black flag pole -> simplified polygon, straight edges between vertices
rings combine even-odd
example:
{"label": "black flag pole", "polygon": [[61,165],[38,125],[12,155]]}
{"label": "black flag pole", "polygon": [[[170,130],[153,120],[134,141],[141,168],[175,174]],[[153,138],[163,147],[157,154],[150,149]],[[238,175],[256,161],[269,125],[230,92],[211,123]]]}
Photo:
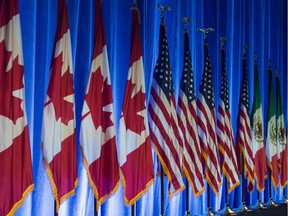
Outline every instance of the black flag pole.
{"label": "black flag pole", "polygon": [[164,178],[163,169],[161,165],[160,167],[160,177],[161,183],[159,184],[161,184],[160,188],[161,192],[161,216],[164,216],[165,215],[164,206]]}
{"label": "black flag pole", "polygon": [[132,204],[131,209],[131,215],[134,216],[135,216],[135,206],[136,205]]}
{"label": "black flag pole", "polygon": [[58,216],[57,209],[57,204],[55,199],[54,201],[54,216]]}
{"label": "black flag pole", "polygon": [[94,198],[94,216],[98,216],[97,205],[97,200],[95,196]]}

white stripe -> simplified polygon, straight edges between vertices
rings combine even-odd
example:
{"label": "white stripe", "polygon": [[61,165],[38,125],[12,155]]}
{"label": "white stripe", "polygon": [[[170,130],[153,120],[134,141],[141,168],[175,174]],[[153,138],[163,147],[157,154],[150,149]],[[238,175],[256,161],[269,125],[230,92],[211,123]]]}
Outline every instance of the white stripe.
{"label": "white stripe", "polygon": [[[171,169],[174,173],[178,183],[181,185],[184,185],[182,178],[181,172],[174,159],[175,158],[171,156],[172,154],[171,149],[170,149],[162,136],[161,132],[155,123],[151,120],[152,125],[153,123],[153,132],[157,138],[158,141],[160,145],[159,147],[162,149],[169,161],[168,161],[171,166],[170,167]],[[175,192],[175,189],[172,184],[170,185],[172,186],[170,191],[172,194],[174,190]],[[170,135],[171,128],[167,128],[168,135],[169,133]],[[166,160],[166,164],[167,166],[167,162]],[[174,146],[174,143],[173,144]]]}
{"label": "white stripe", "polygon": [[[252,140],[251,142],[250,137],[247,133],[246,135],[247,128],[246,127],[246,123],[247,120],[247,124],[250,125],[250,121],[249,117],[245,114],[246,118],[247,117],[246,121],[245,120],[240,114],[240,123],[242,126],[244,130],[245,131],[239,130],[240,134],[239,134],[241,138],[242,142],[243,144],[244,142],[244,153],[246,160],[247,164],[252,171],[252,173],[254,169],[254,165],[252,157],[250,157],[248,153],[247,148],[249,148],[252,153]],[[242,112],[245,113],[247,113],[246,112],[246,108],[242,105],[241,106]],[[249,129],[248,131],[250,131]]]}

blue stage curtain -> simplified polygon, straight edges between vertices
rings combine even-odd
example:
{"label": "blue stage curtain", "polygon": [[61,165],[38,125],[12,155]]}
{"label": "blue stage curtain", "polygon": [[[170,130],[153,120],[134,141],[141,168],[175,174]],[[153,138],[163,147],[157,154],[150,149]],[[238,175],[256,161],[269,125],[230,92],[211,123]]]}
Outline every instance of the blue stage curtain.
{"label": "blue stage curtain", "polygon": [[[227,39],[226,48],[227,71],[233,130],[236,135],[236,123],[238,108],[242,66],[243,45],[248,44],[247,56],[250,90],[250,109],[252,105],[253,65],[254,53],[256,53],[260,76],[264,123],[266,122],[268,82],[267,62],[271,59],[273,71],[277,68],[280,76],[285,123],[287,120],[287,0],[205,0],[201,1],[193,0],[178,1],[174,0],[158,1],[138,0],[137,4],[141,13],[141,32],[147,96],[149,98],[151,80],[158,53],[158,43],[160,19],[160,12],[157,8],[157,3],[169,5],[172,11],[166,12],[165,18],[175,93],[177,99],[183,64],[183,37],[184,27],[180,16],[192,17],[193,21],[189,27],[190,45],[195,81],[196,93],[198,91],[203,70],[203,35],[195,31],[197,27],[203,28],[211,27],[216,30],[208,35],[209,50],[212,65],[216,106],[219,100],[220,74],[220,36],[224,35]],[[31,140],[35,188],[33,192],[26,200],[23,206],[17,211],[16,215],[53,215],[54,203],[50,185],[42,164],[41,139],[41,132],[44,100],[49,79],[49,70],[56,28],[57,10],[57,0],[42,1],[30,0],[19,0],[23,44],[27,111]],[[104,21],[111,75],[115,113],[116,130],[118,128],[129,64],[130,44],[131,10],[132,1],[102,0]],[[95,4],[93,0],[66,0],[67,4],[72,41],[72,51],[74,67],[77,132],[77,141],[79,136],[81,113],[87,82],[93,46],[93,32]],[[60,209],[59,215],[93,215],[94,206],[93,201],[93,194],[89,186],[85,169],[82,164],[78,140],[77,145],[78,155],[77,159],[79,182],[75,195],[64,203]],[[137,215],[160,215],[160,182],[158,176],[147,194],[136,204]],[[99,215],[128,215],[132,210],[124,205],[122,185],[118,192],[108,201],[101,206]],[[165,215],[184,215],[185,209],[185,192],[176,196],[171,200],[167,199],[168,183],[165,179]],[[193,195],[190,187],[190,209],[193,215],[200,215],[207,214],[207,191],[197,199]],[[225,183],[218,198],[211,192],[211,203],[213,211],[225,211],[226,192]],[[239,210],[241,206],[241,187],[237,187],[229,196],[230,206]],[[245,193],[246,201],[252,207],[257,207],[257,191],[251,194]],[[261,193],[261,199],[265,203],[269,202],[269,179],[267,179],[265,192]],[[277,195],[272,189],[273,197],[276,201],[283,202],[283,190],[279,189]],[[155,168],[158,161],[154,153]]]}

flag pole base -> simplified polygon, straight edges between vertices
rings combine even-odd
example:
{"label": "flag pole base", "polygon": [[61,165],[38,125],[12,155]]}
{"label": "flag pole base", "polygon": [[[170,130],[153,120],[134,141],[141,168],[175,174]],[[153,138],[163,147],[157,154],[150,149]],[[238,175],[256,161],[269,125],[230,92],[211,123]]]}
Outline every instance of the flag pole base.
{"label": "flag pole base", "polygon": [[230,208],[228,204],[227,203],[227,207],[226,210],[225,215],[237,215],[237,213]]}
{"label": "flag pole base", "polygon": [[241,210],[241,212],[250,212],[253,211],[249,209],[245,202],[243,202],[243,206]]}
{"label": "flag pole base", "polygon": [[191,210],[187,210],[185,213],[185,216],[191,216],[190,211]]}
{"label": "flag pole base", "polygon": [[270,202],[270,206],[273,207],[277,207],[278,206],[272,199],[271,197]]}
{"label": "flag pole base", "polygon": [[212,211],[210,206],[208,209],[208,216],[214,216],[214,213],[213,215]]}
{"label": "flag pole base", "polygon": [[267,207],[262,204],[260,200],[259,199],[258,209],[267,209]]}

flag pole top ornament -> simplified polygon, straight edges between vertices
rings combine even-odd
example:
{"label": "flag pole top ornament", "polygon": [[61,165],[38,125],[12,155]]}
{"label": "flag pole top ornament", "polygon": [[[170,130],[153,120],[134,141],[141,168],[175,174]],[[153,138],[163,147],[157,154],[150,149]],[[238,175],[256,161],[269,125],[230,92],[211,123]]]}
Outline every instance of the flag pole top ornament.
{"label": "flag pole top ornament", "polygon": [[279,78],[281,78],[279,76],[278,69],[277,67],[275,70],[275,76]]}
{"label": "flag pole top ornament", "polygon": [[203,33],[204,35],[204,39],[206,42],[207,34],[214,31],[214,29],[210,27],[208,28],[203,28],[205,29],[197,28],[197,31]]}
{"label": "flag pole top ornament", "polygon": [[227,41],[226,37],[222,36],[220,38],[221,44],[221,48],[224,48],[225,42]]}
{"label": "flag pole top ornament", "polygon": [[165,5],[160,5],[158,2],[157,7],[160,9],[161,13],[161,22],[164,23],[164,21],[165,11],[169,11],[172,9],[170,7]]}
{"label": "flag pole top ornament", "polygon": [[192,18],[187,18],[189,17],[182,16],[181,18],[184,23],[184,28],[186,32],[188,29],[189,22],[192,22],[193,21]]}
{"label": "flag pole top ornament", "polygon": [[271,64],[272,66],[271,59],[269,59],[268,62],[268,69],[271,69],[272,68]]}
{"label": "flag pole top ornament", "polygon": [[256,62],[257,61],[257,57],[258,57],[256,53],[254,53],[254,61]]}
{"label": "flag pole top ornament", "polygon": [[243,47],[243,55],[245,56],[247,52],[248,46],[246,43]]}

